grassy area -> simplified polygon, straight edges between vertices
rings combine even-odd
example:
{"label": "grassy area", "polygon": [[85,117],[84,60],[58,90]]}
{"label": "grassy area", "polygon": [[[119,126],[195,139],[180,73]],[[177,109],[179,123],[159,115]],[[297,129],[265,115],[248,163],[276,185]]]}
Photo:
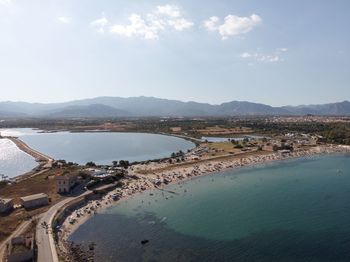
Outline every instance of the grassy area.
{"label": "grassy area", "polygon": [[234,145],[230,142],[217,142],[213,143],[208,143],[202,144],[205,146],[209,148],[217,151],[217,153],[236,153],[240,153],[241,151],[240,149],[234,148]]}
{"label": "grassy area", "polygon": [[203,129],[198,129],[195,131],[202,135],[217,136],[227,135],[238,134],[246,134],[253,133],[253,131],[251,128],[243,127],[237,127],[231,128],[216,126],[210,126]]}
{"label": "grassy area", "polygon": [[56,192],[54,175],[55,175],[61,172],[61,170],[53,169],[41,174],[16,183],[11,184],[6,186],[1,189],[1,197],[8,198],[13,198],[15,203],[15,204],[19,204],[19,198],[28,195],[40,193],[46,193],[50,197],[52,201],[56,201],[61,197]]}
{"label": "grassy area", "polygon": [[[28,211],[22,208],[14,210],[9,214],[2,214],[0,217],[0,242],[12,233],[22,222],[31,218],[48,210],[50,206],[56,203],[65,197],[60,195],[56,192],[56,188],[54,176],[63,172],[68,169],[53,168],[53,169],[41,174],[13,184],[4,186],[4,185],[1,186],[0,197],[5,198],[10,198],[14,199],[14,204],[20,204],[20,197],[40,193],[44,193],[48,195],[51,201],[49,206],[47,206]],[[74,167],[67,170],[74,172],[76,168]]]}

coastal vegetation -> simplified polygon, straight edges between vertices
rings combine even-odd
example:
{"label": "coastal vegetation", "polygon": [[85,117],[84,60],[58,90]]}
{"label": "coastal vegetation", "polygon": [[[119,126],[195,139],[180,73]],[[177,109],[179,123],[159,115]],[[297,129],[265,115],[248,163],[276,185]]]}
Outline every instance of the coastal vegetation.
{"label": "coastal vegetation", "polygon": [[321,133],[324,137],[324,141],[328,143],[334,143],[350,145],[350,125],[342,124],[338,124],[333,126],[331,127],[333,128],[329,128],[322,132]]}
{"label": "coastal vegetation", "polygon": [[231,136],[255,133],[269,135],[279,135],[292,132],[311,134],[316,134],[324,137],[325,141],[332,143],[339,143],[350,144],[350,117],[315,117],[311,116],[299,117],[280,117],[266,116],[262,117],[254,116],[246,116],[244,117],[198,118],[197,119],[189,118],[149,118],[135,119],[131,118],[121,119],[82,119],[78,120],[60,119],[17,119],[7,120],[0,123],[0,128],[11,128],[30,127],[48,131],[62,131],[69,130],[73,132],[83,132],[97,130],[108,132],[136,132],[159,133],[167,133],[177,135],[184,135],[189,137],[200,138],[203,136]]}

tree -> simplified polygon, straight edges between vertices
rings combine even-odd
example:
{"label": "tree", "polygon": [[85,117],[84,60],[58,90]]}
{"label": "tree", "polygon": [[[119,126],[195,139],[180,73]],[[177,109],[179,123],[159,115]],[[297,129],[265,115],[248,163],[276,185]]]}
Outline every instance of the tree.
{"label": "tree", "polygon": [[129,161],[125,160],[120,160],[119,163],[120,166],[126,169],[127,169],[130,164],[129,165]]}
{"label": "tree", "polygon": [[0,174],[1,180],[6,181],[8,178],[8,176],[3,174]]}
{"label": "tree", "polygon": [[96,164],[94,162],[90,161],[86,163],[86,166],[89,167],[96,167]]}
{"label": "tree", "polygon": [[279,150],[279,148],[276,144],[272,146],[274,147],[273,148],[272,147],[273,151],[275,151],[275,152]]}

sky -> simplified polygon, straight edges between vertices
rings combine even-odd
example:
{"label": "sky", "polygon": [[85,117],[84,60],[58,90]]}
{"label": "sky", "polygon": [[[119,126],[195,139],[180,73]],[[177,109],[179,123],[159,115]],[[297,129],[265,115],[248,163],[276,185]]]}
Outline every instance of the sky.
{"label": "sky", "polygon": [[350,100],[350,15],[350,1],[346,0],[234,0],[131,1],[123,0],[0,0],[0,101],[58,102],[102,96],[149,96],[186,101],[208,102],[214,104],[235,100],[257,102],[275,106],[324,103]]}

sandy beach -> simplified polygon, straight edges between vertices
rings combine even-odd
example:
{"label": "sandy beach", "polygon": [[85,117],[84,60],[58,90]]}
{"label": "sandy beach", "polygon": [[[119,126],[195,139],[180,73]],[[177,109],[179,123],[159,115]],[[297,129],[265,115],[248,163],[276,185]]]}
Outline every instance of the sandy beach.
{"label": "sandy beach", "polygon": [[[234,157],[223,160],[208,160],[197,164],[195,163],[184,166],[175,166],[164,170],[167,164],[161,163],[150,163],[146,165],[136,165],[129,168],[128,173],[128,177],[133,177],[133,179],[128,179],[123,187],[114,190],[105,195],[101,200],[95,200],[87,202],[84,206],[74,211],[70,216],[66,218],[64,222],[61,226],[61,230],[58,234],[59,244],[61,251],[65,252],[65,248],[67,244],[69,236],[81,225],[94,215],[108,207],[112,206],[133,195],[144,191],[157,188],[160,189],[171,183],[177,183],[181,181],[185,181],[199,176],[206,175],[230,169],[234,169],[246,166],[252,166],[267,163],[273,161],[283,160],[302,157],[310,157],[321,154],[344,153],[350,153],[350,146],[332,145],[321,145],[306,149],[298,150],[285,154],[278,152],[265,152],[261,154],[249,154],[242,157]],[[144,170],[146,168],[156,171],[146,175],[138,173],[140,169]]]}

